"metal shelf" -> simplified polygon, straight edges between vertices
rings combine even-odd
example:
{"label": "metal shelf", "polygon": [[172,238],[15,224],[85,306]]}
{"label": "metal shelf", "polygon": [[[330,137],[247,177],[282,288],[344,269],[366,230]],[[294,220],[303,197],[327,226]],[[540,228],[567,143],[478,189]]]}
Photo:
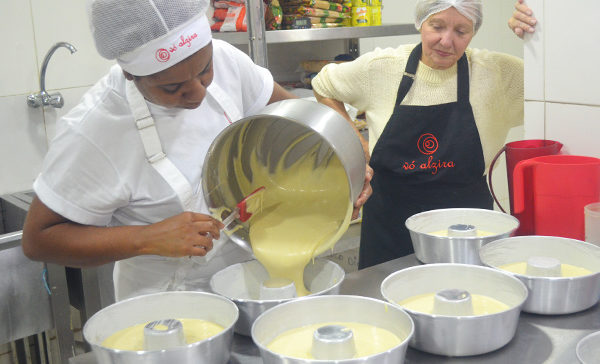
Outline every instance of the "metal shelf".
{"label": "metal shelf", "polygon": [[[265,31],[266,44],[312,41],[332,40],[339,39],[350,39],[374,37],[393,36],[418,34],[414,24],[395,24],[389,25],[358,27],[323,28],[313,29],[285,30]],[[217,39],[221,39],[235,45],[248,44],[249,40],[248,33],[242,32],[225,32],[221,33],[213,33],[213,37]]]}

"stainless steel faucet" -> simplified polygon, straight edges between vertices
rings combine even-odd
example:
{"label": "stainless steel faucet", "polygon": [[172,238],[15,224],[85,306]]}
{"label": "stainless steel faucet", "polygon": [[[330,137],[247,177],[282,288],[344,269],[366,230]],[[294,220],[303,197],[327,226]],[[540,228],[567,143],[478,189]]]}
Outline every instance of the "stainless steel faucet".
{"label": "stainless steel faucet", "polygon": [[35,108],[48,105],[58,108],[62,108],[64,104],[64,100],[62,96],[59,92],[52,94],[47,94],[45,86],[45,77],[46,71],[50,58],[57,49],[61,47],[67,48],[73,55],[77,50],[74,46],[66,42],[59,42],[54,44],[48,52],[45,57],[42,65],[40,79],[40,87],[41,91],[38,93],[29,95],[27,98],[27,102],[28,106]]}

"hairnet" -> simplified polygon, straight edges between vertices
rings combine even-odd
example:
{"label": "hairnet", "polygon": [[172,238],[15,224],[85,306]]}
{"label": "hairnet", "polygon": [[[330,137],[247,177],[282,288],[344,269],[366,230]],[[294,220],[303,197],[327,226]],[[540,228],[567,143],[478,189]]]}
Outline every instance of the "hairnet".
{"label": "hairnet", "polygon": [[476,34],[482,23],[483,14],[482,13],[482,4],[481,0],[418,0],[416,5],[415,14],[415,26],[419,31],[424,21],[432,15],[440,12],[452,7],[456,8],[456,10],[473,22],[474,31]]}
{"label": "hairnet", "polygon": [[210,28],[205,12],[208,7],[208,0],[88,0],[88,12],[92,34],[98,51],[106,59],[116,59],[124,70],[134,75],[143,76],[161,71],[183,60],[210,42],[211,38]]}

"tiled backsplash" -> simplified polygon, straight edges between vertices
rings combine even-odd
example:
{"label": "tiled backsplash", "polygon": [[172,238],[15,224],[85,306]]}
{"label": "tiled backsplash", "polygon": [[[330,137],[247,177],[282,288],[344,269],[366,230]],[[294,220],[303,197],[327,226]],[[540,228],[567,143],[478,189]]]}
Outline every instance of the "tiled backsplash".
{"label": "tiled backsplash", "polygon": [[[48,141],[54,134],[55,121],[77,103],[83,93],[107,71],[112,63],[101,58],[96,52],[88,26],[84,0],[66,0],[58,2],[49,2],[42,0],[26,0],[24,1],[0,1],[0,29],[4,42],[3,60],[0,69],[0,156],[0,195],[30,189],[35,176],[39,173],[44,156],[48,148]],[[69,42],[79,50],[73,54],[65,49],[57,49],[48,65],[46,75],[46,87],[49,92],[61,92],[65,100],[65,106],[60,110],[48,106],[36,109],[26,106],[26,96],[40,91],[39,74],[44,57],[52,45],[61,41]]]}
{"label": "tiled backsplash", "polygon": [[[600,62],[600,50],[594,46],[590,46],[591,37],[582,36],[582,28],[585,34],[600,34],[600,25],[596,15],[600,10],[600,4],[595,0],[580,0],[576,10],[570,3],[551,0],[528,0],[528,4],[538,19],[538,31],[532,36],[526,36],[524,57],[525,65],[525,137],[530,138],[542,138],[556,140],[564,144],[563,153],[600,157],[600,148],[597,140],[600,133],[600,91],[598,87],[600,80],[600,73],[594,71]],[[574,19],[572,25],[565,24],[565,19]]]}

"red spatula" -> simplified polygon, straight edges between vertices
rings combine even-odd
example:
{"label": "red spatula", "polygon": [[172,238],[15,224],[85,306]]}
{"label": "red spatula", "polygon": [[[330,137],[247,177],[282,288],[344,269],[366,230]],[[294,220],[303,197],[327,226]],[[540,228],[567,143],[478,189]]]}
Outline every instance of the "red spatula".
{"label": "red spatula", "polygon": [[242,199],[236,206],[230,215],[225,218],[222,222],[226,227],[237,218],[242,222],[246,222],[252,215],[262,209],[263,195],[264,195],[265,187],[261,186]]}

